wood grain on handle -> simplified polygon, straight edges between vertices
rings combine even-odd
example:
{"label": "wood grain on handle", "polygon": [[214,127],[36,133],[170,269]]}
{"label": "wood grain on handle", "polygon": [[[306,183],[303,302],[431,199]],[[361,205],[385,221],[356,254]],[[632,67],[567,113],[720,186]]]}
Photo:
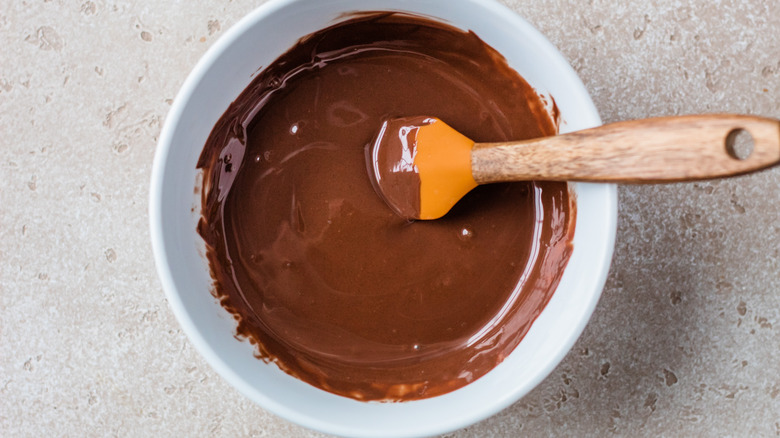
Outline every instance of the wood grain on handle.
{"label": "wood grain on handle", "polygon": [[[673,182],[715,178],[741,174],[765,168],[780,162],[780,120],[751,116],[719,114],[667,117],[615,123],[573,133],[519,142],[495,143],[477,143],[472,150],[472,173],[477,183],[523,180],[555,180],[634,183]],[[731,131],[742,129],[750,133],[754,144],[752,153],[746,159],[738,159],[731,156],[726,147],[726,140]]]}

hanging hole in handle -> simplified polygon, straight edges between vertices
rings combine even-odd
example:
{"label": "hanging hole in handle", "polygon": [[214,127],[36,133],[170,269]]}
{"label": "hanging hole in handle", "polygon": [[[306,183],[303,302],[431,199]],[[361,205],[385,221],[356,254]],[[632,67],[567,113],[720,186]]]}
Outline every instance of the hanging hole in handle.
{"label": "hanging hole in handle", "polygon": [[726,138],[726,149],[728,153],[733,159],[744,160],[750,156],[754,149],[754,140],[750,133],[744,129],[739,128],[731,131]]}

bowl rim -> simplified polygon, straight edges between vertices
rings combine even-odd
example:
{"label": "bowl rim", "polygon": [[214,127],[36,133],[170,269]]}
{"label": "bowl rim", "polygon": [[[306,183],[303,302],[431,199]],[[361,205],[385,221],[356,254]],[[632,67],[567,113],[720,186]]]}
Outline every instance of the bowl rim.
{"label": "bowl rim", "polygon": [[[156,268],[168,302],[184,332],[199,353],[219,375],[248,398],[267,410],[287,420],[317,431],[345,436],[390,436],[385,431],[358,429],[306,415],[282,405],[266,394],[254,388],[221,357],[204,337],[196,323],[185,307],[182,294],[178,291],[169,260],[170,249],[163,238],[163,205],[162,201],[164,173],[173,142],[176,129],[196,88],[220,54],[257,23],[301,0],[272,0],[261,5],[242,18],[218,39],[199,60],[182,85],[167,116],[158,141],[151,172],[149,207],[150,234]],[[570,350],[586,326],[597,304],[606,281],[613,254],[617,227],[617,187],[613,184],[599,184],[606,192],[607,213],[603,219],[607,232],[603,255],[590,265],[599,275],[593,277],[590,287],[596,289],[584,310],[587,316],[578,322],[554,355],[549,357],[544,372],[537,373],[531,383],[531,388],[535,387],[550,374]],[[548,53],[548,61],[584,91],[585,99],[580,103],[593,117],[594,126],[601,124],[598,112],[580,78],[558,50],[538,30],[512,10],[494,0],[470,0],[475,4],[494,14],[501,15],[526,32],[524,36],[532,38],[532,43]],[[413,430],[392,431],[392,436],[423,436],[450,432],[470,425],[496,414],[516,401],[529,391],[517,388],[513,391],[507,391],[470,415],[454,418],[444,428],[440,423]],[[575,186],[596,185],[575,183]]]}

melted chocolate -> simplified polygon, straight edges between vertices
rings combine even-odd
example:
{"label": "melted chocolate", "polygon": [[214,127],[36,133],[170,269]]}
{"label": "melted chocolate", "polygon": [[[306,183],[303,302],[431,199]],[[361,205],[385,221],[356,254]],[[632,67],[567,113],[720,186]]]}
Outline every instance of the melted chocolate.
{"label": "melted chocolate", "polygon": [[498,184],[476,188],[442,220],[409,222],[395,215],[374,192],[366,170],[364,151],[384,119],[421,113],[438,117],[476,141],[503,141],[554,134],[555,127],[532,88],[506,65],[502,57],[473,34],[421,18],[390,14],[357,17],[310,35],[260,73],[228,109],[215,126],[197,164],[205,173],[199,232],[206,243],[217,298],[238,319],[237,333],[257,345],[259,357],[318,388],[358,400],[412,400],[440,395],[466,385],[495,367],[516,347],[554,291],[570,253],[575,213],[565,183],[530,183]]}
{"label": "melted chocolate", "polygon": [[415,163],[417,152],[417,145],[416,134],[420,127],[429,123],[434,119],[425,116],[399,118],[383,121],[377,137],[366,149],[366,160],[371,181],[377,194],[385,201],[387,205],[401,217],[410,219],[419,218],[421,207],[420,181],[419,170]]}

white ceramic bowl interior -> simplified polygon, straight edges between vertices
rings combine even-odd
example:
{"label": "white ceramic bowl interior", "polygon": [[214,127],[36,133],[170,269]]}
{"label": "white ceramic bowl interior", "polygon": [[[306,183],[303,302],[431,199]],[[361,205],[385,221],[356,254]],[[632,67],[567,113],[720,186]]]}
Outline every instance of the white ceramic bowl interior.
{"label": "white ceramic bowl interior", "polygon": [[401,403],[366,403],[340,397],[312,387],[255,358],[251,344],[234,339],[235,322],[210,294],[211,280],[204,254],[204,245],[194,228],[200,214],[198,196],[192,193],[199,179],[195,164],[214,123],[251,80],[254,73],[294,45],[299,38],[341,20],[344,12],[392,10],[426,15],[472,31],[505,56],[508,61],[538,92],[553,96],[563,118],[562,132],[601,125],[597,111],[579,78],[561,55],[539,32],[509,9],[493,1],[469,0],[450,2],[427,0],[283,0],[267,3],[243,19],[214,44],[187,78],[167,117],[156,153],[152,174],[150,208],[151,233],[156,264],[167,298],[175,314],[193,344],[219,374],[250,399],[279,416],[312,429],[344,436],[424,436],[448,432],[471,424],[495,414],[528,393],[553,370],[579,337],[598,300],[609,268],[616,229],[617,201],[615,185],[575,184],[577,219],[573,253],[555,294],[514,352],[501,364],[479,380],[449,394],[425,400]]}

